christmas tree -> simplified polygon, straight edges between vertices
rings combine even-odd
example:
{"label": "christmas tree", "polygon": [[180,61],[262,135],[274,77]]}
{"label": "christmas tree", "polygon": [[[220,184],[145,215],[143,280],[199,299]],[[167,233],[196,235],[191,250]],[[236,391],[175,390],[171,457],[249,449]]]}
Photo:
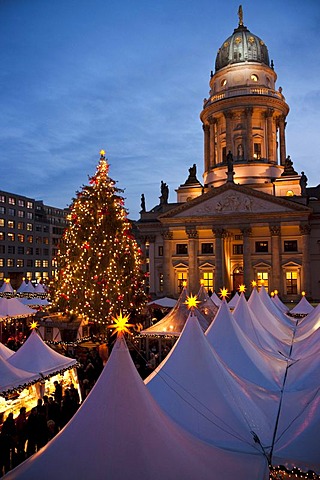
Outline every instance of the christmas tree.
{"label": "christmas tree", "polygon": [[121,311],[127,314],[134,311],[139,313],[146,300],[144,289],[144,278],[141,268],[142,259],[140,250],[132,234],[131,225],[127,218],[127,212],[124,206],[123,191],[115,186],[115,181],[108,176],[109,165],[105,157],[105,151],[100,151],[100,160],[95,175],[89,178],[89,185],[82,188],[73,201],[68,218],[69,224],[61,240],[57,257],[59,272],[53,290],[53,301],[54,309],[69,315],[81,316],[91,322],[106,324],[112,322],[112,317]]}

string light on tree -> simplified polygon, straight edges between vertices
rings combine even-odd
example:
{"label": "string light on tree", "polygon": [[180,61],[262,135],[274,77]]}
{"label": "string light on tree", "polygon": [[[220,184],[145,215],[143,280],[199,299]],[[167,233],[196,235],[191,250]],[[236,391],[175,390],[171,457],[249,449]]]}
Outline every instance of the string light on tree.
{"label": "string light on tree", "polygon": [[81,316],[89,322],[95,322],[102,325],[110,322],[115,313],[121,311],[125,314],[134,311],[139,314],[146,300],[144,289],[144,277],[141,269],[142,263],[141,252],[132,234],[131,225],[127,217],[127,212],[124,206],[124,198],[120,195],[123,191],[115,186],[115,181],[109,177],[109,165],[105,156],[105,151],[101,149],[99,162],[95,174],[89,178],[89,185],[83,186],[70,207],[69,224],[62,237],[57,258],[59,273],[53,284],[53,304],[54,310],[61,311],[69,315]]}

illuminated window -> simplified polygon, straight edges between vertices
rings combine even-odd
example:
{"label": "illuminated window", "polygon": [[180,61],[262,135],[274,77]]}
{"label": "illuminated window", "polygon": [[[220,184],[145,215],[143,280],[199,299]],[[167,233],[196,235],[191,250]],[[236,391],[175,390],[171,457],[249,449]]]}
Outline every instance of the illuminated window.
{"label": "illuminated window", "polygon": [[2,228],[5,224],[5,220],[2,218],[0,218],[0,225]]}
{"label": "illuminated window", "polygon": [[15,225],[14,221],[8,220],[7,224],[8,228],[14,228],[15,226]]}
{"label": "illuminated window", "polygon": [[4,195],[0,195],[0,203],[5,203],[6,200]]}
{"label": "illuminated window", "polygon": [[7,261],[7,267],[13,267],[14,265],[14,260],[10,258],[8,258]]}
{"label": "illuminated window", "polygon": [[43,243],[48,245],[49,243],[49,238],[47,237],[43,237]]}
{"label": "illuminated window", "polygon": [[27,212],[27,218],[29,219],[33,219],[33,213],[31,212]]}
{"label": "illuminated window", "polygon": [[18,234],[17,237],[19,242],[23,243],[25,241],[25,237],[24,234]]}
{"label": "illuminated window", "polygon": [[298,273],[297,271],[294,271],[290,272],[286,272],[286,288],[287,294],[297,294],[297,287]]}
{"label": "illuminated window", "polygon": [[17,267],[24,267],[24,260],[22,259],[17,259]]}
{"label": "illuminated window", "polygon": [[43,268],[48,268],[49,264],[48,260],[43,260],[42,263]]}
{"label": "illuminated window", "polygon": [[24,229],[24,222],[18,222],[17,227],[19,230]]}
{"label": "illuminated window", "polygon": [[13,233],[9,233],[7,234],[8,236],[8,240],[10,241],[14,241],[15,239],[15,234]]}
{"label": "illuminated window", "polygon": [[33,203],[29,201],[27,201],[27,208],[32,209],[33,207]]}
{"label": "illuminated window", "polygon": [[202,274],[202,279],[204,287],[208,290],[207,291],[211,290],[213,293],[214,287],[214,278],[213,271],[204,271]]}
{"label": "illuminated window", "polygon": [[0,240],[4,240],[4,232],[0,232]]}
{"label": "illuminated window", "polygon": [[23,207],[25,206],[25,204],[24,200],[20,199],[18,199],[18,206]]}
{"label": "illuminated window", "polygon": [[15,205],[16,201],[15,203],[15,198],[11,197],[8,198],[8,203],[11,205]]}
{"label": "illuminated window", "polygon": [[28,231],[32,231],[33,229],[33,225],[31,223],[27,223],[26,227]]}
{"label": "illuminated window", "polygon": [[257,275],[257,286],[259,287],[263,284],[267,291],[268,289],[268,272],[258,272]]}
{"label": "illuminated window", "polygon": [[41,260],[35,260],[35,267],[37,268],[41,267]]}
{"label": "illuminated window", "polygon": [[213,243],[202,243],[201,246],[201,253],[204,254],[213,254]]}
{"label": "illuminated window", "polygon": [[226,78],[225,80],[224,78],[221,82],[221,85],[222,87],[226,86],[227,82]]}
{"label": "illuminated window", "polygon": [[4,267],[4,259],[2,258],[0,258],[0,267]]}
{"label": "illuminated window", "polygon": [[264,241],[258,241],[260,242],[255,242],[255,252],[258,253],[267,253],[268,251],[268,242]]}
{"label": "illuminated window", "polygon": [[18,217],[20,218],[24,218],[25,216],[25,212],[21,210],[18,210]]}
{"label": "illuminated window", "polygon": [[32,235],[28,235],[27,238],[28,243],[33,243],[33,236]]}
{"label": "illuminated window", "polygon": [[183,285],[187,280],[187,271],[179,271],[178,273],[177,271],[178,287],[178,291],[181,292],[183,288],[184,285]]}
{"label": "illuminated window", "polygon": [[255,82],[259,81],[258,80],[258,76],[256,74],[252,74],[251,76],[251,80]]}

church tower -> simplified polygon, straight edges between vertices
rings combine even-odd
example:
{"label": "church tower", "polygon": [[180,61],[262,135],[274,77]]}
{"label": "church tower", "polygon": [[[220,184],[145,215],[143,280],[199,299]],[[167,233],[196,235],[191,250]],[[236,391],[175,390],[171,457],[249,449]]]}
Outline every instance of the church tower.
{"label": "church tower", "polygon": [[240,5],[238,26],[234,31],[223,43],[217,54],[215,65],[215,73],[211,72],[209,99],[204,99],[204,105],[200,117],[203,124],[204,138],[204,187],[218,187],[226,182],[226,168],[231,158],[234,175],[233,182],[240,184],[246,184],[270,194],[283,196],[300,194],[299,177],[294,170],[290,158],[286,156],[285,126],[289,108],[282,93],[282,88],[276,89],[277,76],[273,66],[269,59],[268,49],[262,39],[250,32],[243,22],[242,8]]}

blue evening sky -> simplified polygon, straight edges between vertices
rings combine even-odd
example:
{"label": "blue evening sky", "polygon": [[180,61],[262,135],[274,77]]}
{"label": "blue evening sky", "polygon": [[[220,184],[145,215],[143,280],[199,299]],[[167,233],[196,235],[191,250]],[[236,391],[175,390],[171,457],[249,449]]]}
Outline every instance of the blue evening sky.
{"label": "blue evening sky", "polygon": [[[105,149],[110,163],[110,175],[125,191],[126,205],[133,220],[139,217],[141,192],[145,194],[147,210],[158,204],[161,179],[168,183],[170,190],[169,201],[176,201],[175,189],[187,179],[189,166],[196,162],[200,181],[203,169],[203,133],[199,117],[204,97],[208,97],[210,70],[214,70],[216,51],[237,25],[238,0],[0,0],[0,144],[1,166],[0,189],[44,200],[47,204],[63,208],[69,204],[74,195],[95,171],[100,149]],[[298,172],[304,170],[309,179],[308,187],[320,184],[319,158],[320,144],[320,43],[319,38],[320,0],[269,0],[265,2],[247,0],[242,2],[246,27],[265,41],[278,76],[277,87],[281,86],[290,108],[286,128],[287,149]]]}

